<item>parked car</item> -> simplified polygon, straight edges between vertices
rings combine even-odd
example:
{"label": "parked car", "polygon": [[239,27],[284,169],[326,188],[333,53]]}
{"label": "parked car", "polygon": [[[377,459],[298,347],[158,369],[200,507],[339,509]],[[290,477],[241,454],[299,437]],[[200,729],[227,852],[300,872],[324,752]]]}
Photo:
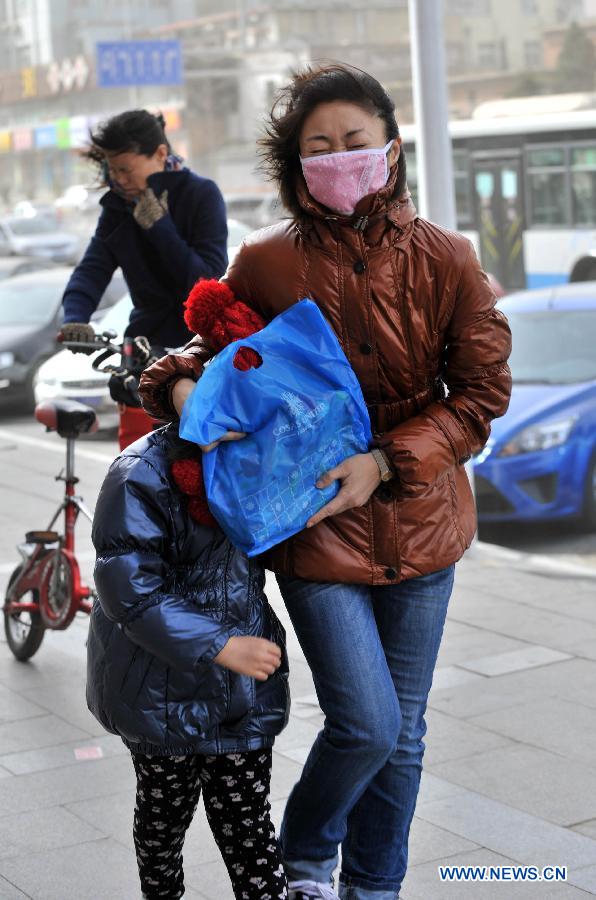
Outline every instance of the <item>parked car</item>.
{"label": "parked car", "polygon": [[[37,371],[44,362],[57,351],[59,346],[55,339],[62,320],[62,294],[72,271],[70,267],[57,266],[43,270],[16,276],[0,282],[0,400],[20,402],[27,411],[34,405],[34,392],[33,387]],[[115,278],[102,297],[101,305],[106,308],[113,304],[123,292],[123,278]]]}
{"label": "parked car", "polygon": [[76,184],[68,187],[61,196],[54,201],[54,206],[58,211],[67,213],[72,212],[92,213],[99,214],[98,202],[101,196],[105,191],[102,189],[93,189],[81,184]]}
{"label": "parked car", "polygon": [[75,235],[67,232],[57,230],[56,225],[46,216],[37,216],[8,217],[0,220],[0,256],[15,255],[25,255],[43,257],[57,262],[70,263],[76,262],[79,256],[80,244],[79,238]]}
{"label": "parked car", "polygon": [[37,257],[17,256],[12,256],[8,257],[0,257],[0,281],[19,275],[44,269],[52,268],[55,264],[52,261]]}
{"label": "parked car", "polygon": [[511,294],[499,303],[499,308],[508,316],[513,336],[513,350],[510,362],[513,376],[513,390],[509,410],[503,417],[493,422],[492,433],[486,448],[474,459],[474,475],[480,522],[535,521],[578,519],[589,529],[596,529],[596,282],[579,282],[555,287]]}

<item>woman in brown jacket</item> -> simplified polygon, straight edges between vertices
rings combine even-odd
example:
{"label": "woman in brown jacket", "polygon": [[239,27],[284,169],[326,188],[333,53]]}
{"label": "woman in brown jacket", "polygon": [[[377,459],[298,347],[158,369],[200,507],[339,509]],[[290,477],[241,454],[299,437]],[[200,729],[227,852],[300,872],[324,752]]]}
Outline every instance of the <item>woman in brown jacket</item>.
{"label": "woman in brown jacket", "polygon": [[[475,510],[464,464],[486,444],[491,419],[506,412],[510,390],[510,331],[468,240],[418,217],[407,191],[405,161],[392,101],[377,81],[361,71],[338,65],[307,71],[295,77],[274,108],[262,146],[269,169],[293,218],[251,235],[224,277],[234,293],[268,321],[301,298],[311,297],[330,321],[359,379],[369,409],[375,440],[371,452],[352,456],[320,479],[318,487],[339,479],[340,491],[302,532],[267,553],[265,563],[273,570],[313,677],[325,721],[287,805],[280,837],[293,898],[337,897],[331,886],[340,844],[342,853],[339,893],[344,900],[395,900],[406,872],[408,834],[419,787],[426,726],[424,716],[453,581],[454,564],[469,546],[475,530]],[[198,337],[181,354],[163,359],[145,373],[140,388],[149,413],[166,419],[179,412],[213,350]]]}

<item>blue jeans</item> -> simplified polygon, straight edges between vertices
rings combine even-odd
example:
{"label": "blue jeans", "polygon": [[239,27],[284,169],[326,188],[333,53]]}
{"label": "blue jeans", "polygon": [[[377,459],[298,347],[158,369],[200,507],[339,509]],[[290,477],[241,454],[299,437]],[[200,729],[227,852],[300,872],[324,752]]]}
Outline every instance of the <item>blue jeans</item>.
{"label": "blue jeans", "polygon": [[311,671],[325,723],[311,750],[301,775],[288,800],[280,833],[288,880],[305,879],[328,883],[337,864],[339,844],[342,856],[339,893],[343,900],[396,900],[407,868],[408,835],[419,788],[426,727],[424,715],[454,579],[454,565],[438,572],[387,586],[317,583],[279,575],[277,580],[296,633]]}

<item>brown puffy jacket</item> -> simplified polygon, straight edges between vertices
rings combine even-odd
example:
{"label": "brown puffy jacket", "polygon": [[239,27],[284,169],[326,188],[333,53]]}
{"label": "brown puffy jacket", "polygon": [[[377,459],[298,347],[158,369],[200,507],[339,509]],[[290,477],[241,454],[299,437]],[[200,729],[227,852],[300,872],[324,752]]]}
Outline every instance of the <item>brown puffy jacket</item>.
{"label": "brown puffy jacket", "polygon": [[[360,382],[378,444],[386,452],[398,477],[379,486],[366,505],[327,519],[266,552],[265,565],[278,573],[316,581],[386,584],[437,571],[459,559],[472,540],[476,525],[474,502],[463,464],[487,442],[491,420],[507,411],[511,382],[507,361],[510,350],[510,333],[505,317],[494,308],[495,298],[468,239],[419,218],[409,198],[392,199],[395,171],[385,189],[360,203],[353,218],[330,216],[310,198],[304,186],[298,191],[305,219],[278,224],[252,234],[243,245],[225,277],[233,292],[268,321],[303,297],[314,300],[331,323]],[[170,404],[170,387],[181,375],[200,376],[202,365],[214,352],[198,337],[180,354],[156,362],[142,377],[141,392],[145,408],[158,418],[171,419],[175,413]]]}

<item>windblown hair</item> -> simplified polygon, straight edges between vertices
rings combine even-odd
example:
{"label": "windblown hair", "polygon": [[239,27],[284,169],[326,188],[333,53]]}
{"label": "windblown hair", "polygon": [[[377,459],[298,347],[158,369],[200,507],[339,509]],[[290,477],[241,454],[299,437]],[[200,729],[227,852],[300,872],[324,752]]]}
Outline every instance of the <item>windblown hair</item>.
{"label": "windblown hair", "polygon": [[95,131],[89,130],[89,147],[83,151],[82,156],[96,163],[101,172],[107,153],[133,153],[149,157],[153,155],[161,144],[165,144],[171,153],[171,147],[165,133],[165,118],[160,112],[156,116],[144,109],[126,111],[100,123]]}
{"label": "windblown hair", "polygon": [[[262,168],[269,178],[277,184],[282,202],[288,211],[297,219],[304,215],[297,199],[296,186],[301,173],[299,138],[305,120],[318,105],[339,100],[355,104],[384,120],[387,142],[399,136],[399,130],[395,114],[395,105],[381,84],[373,77],[360,69],[344,64],[337,63],[324,66],[310,67],[294,74],[291,82],[280,90],[275,100],[265,127],[265,134],[259,141]],[[402,149],[398,162],[399,172],[393,196],[401,196],[406,188],[406,160]]]}

